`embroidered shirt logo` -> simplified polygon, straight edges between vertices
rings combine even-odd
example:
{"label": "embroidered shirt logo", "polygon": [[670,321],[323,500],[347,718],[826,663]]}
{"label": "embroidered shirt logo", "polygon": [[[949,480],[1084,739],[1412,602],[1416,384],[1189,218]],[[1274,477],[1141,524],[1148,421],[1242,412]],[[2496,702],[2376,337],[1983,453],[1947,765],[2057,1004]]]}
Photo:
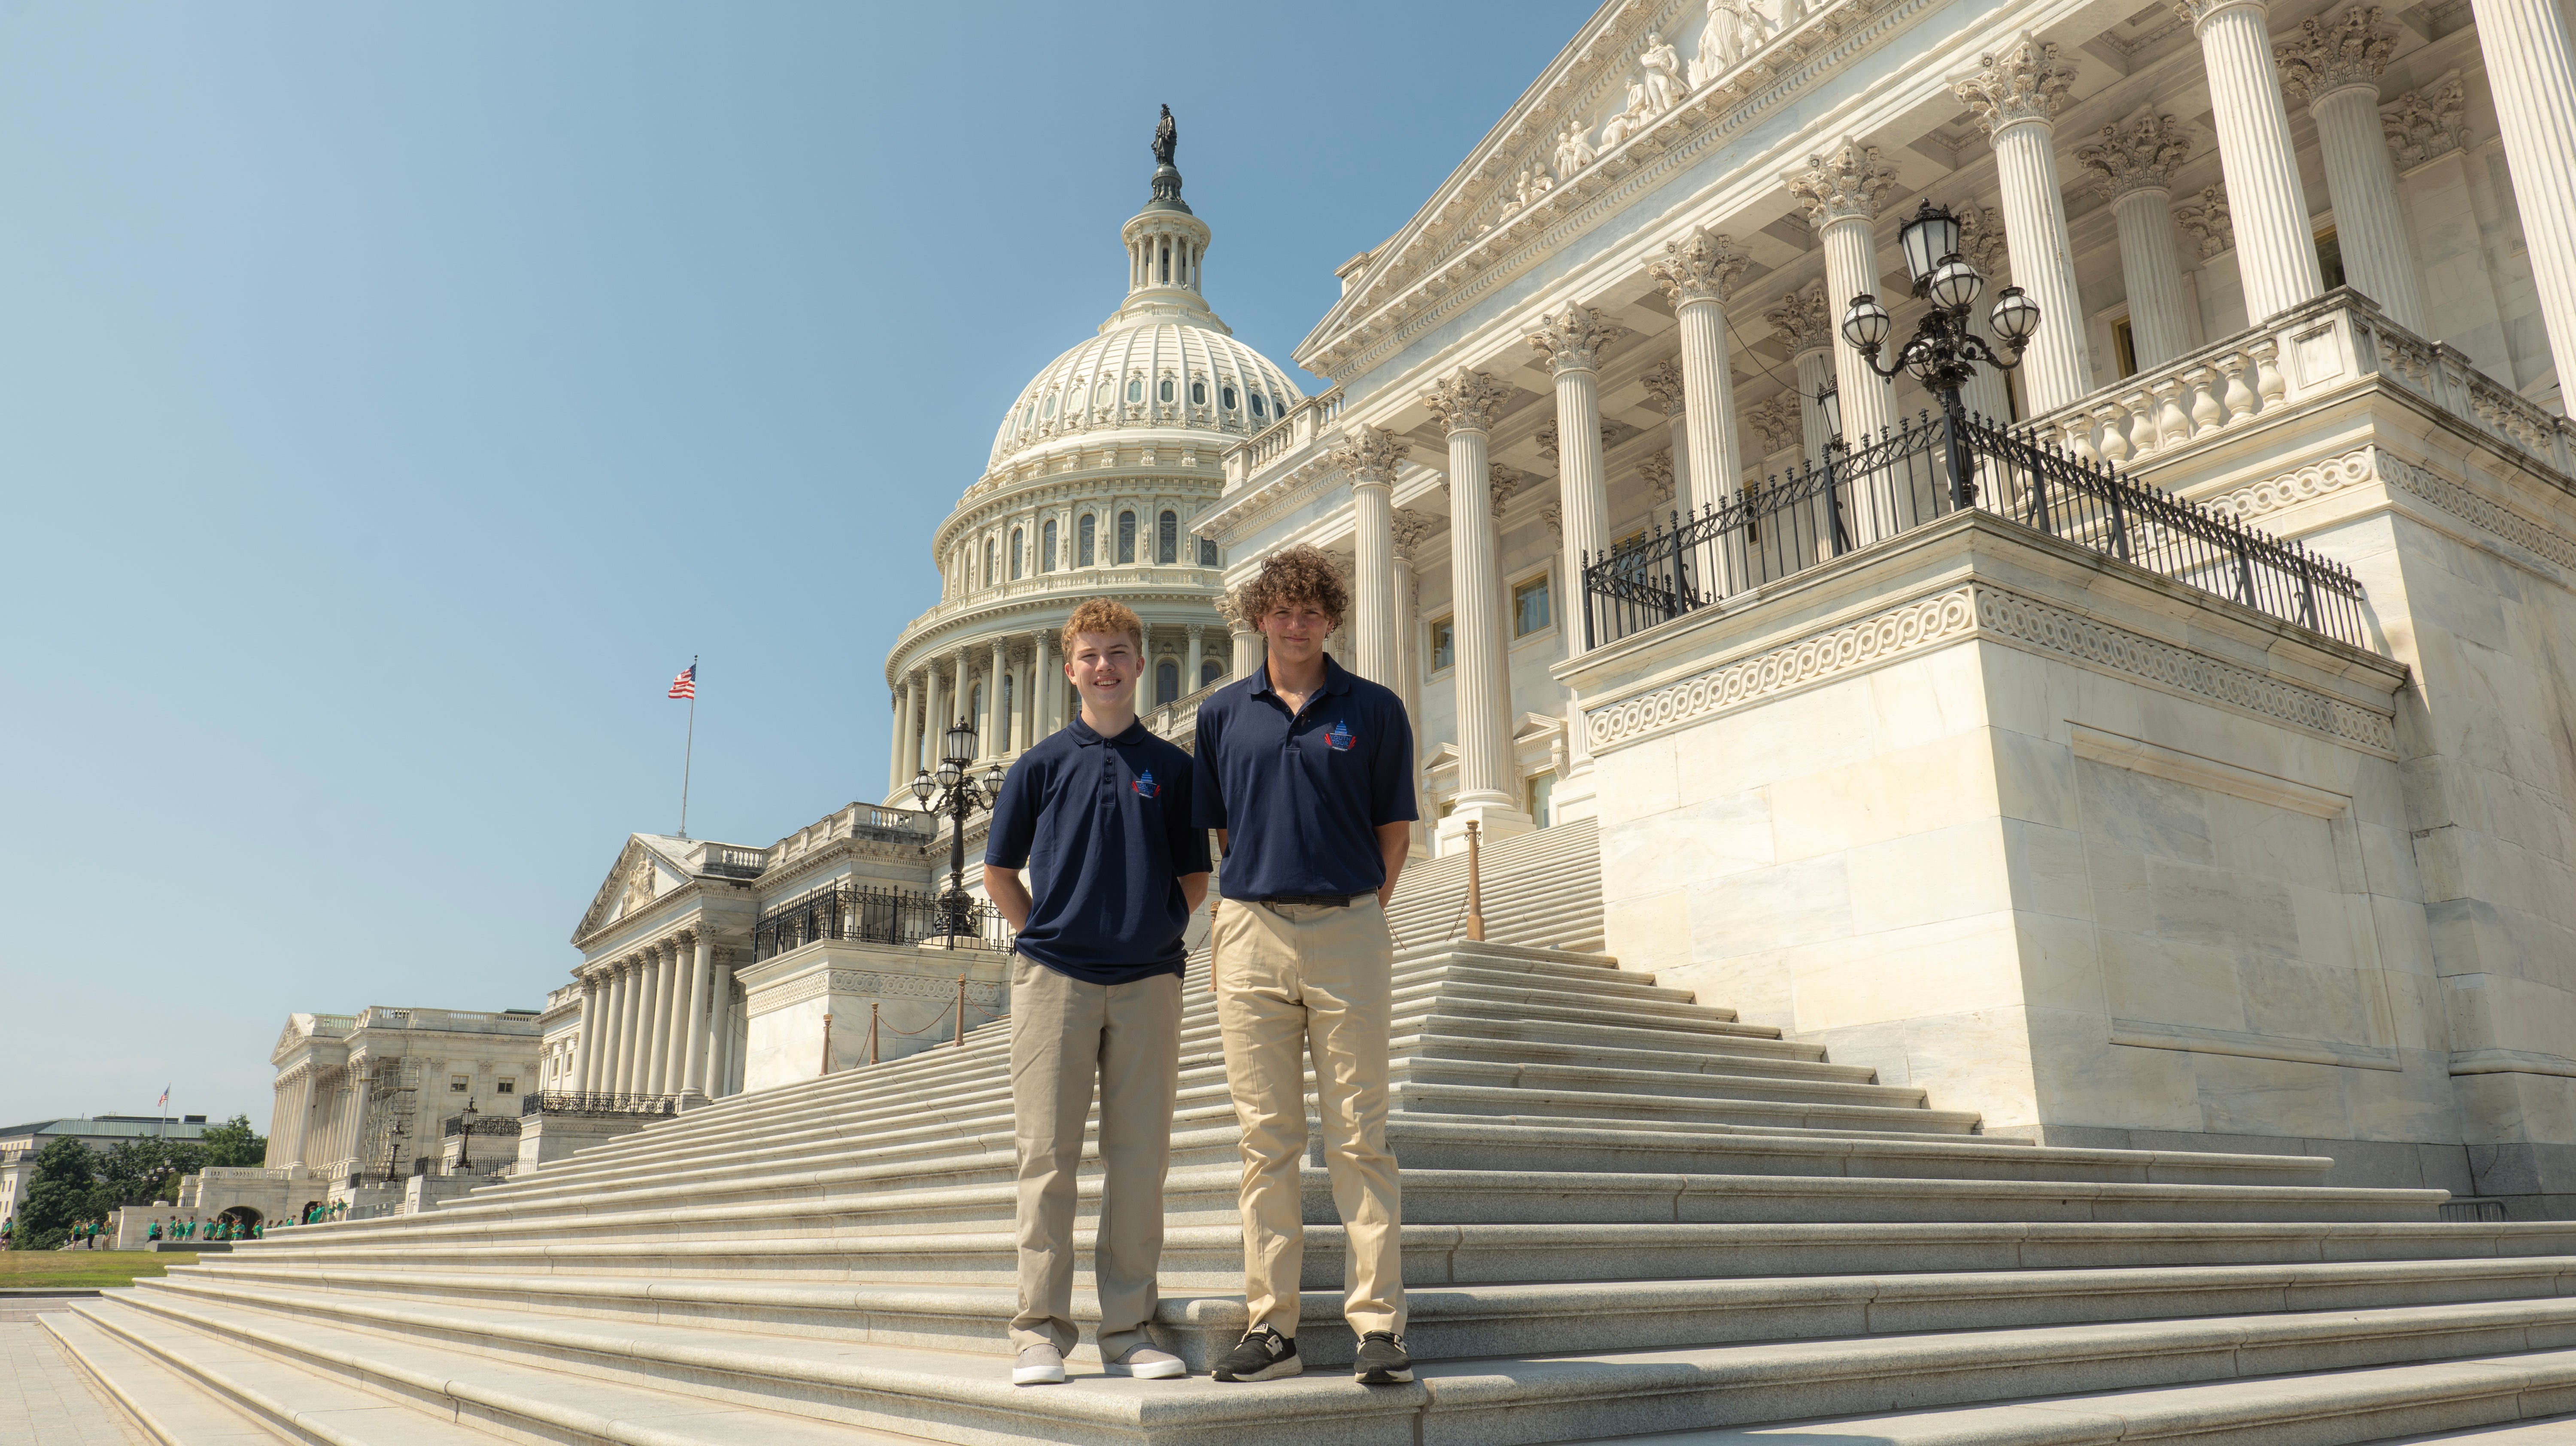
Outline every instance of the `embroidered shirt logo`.
{"label": "embroidered shirt logo", "polygon": [[1336,751],[1348,751],[1355,745],[1355,736],[1348,727],[1346,722],[1337,720],[1324,735],[1329,746]]}
{"label": "embroidered shirt logo", "polygon": [[1160,787],[1149,770],[1138,775],[1132,784],[1134,791],[1139,797],[1149,799],[1158,798]]}

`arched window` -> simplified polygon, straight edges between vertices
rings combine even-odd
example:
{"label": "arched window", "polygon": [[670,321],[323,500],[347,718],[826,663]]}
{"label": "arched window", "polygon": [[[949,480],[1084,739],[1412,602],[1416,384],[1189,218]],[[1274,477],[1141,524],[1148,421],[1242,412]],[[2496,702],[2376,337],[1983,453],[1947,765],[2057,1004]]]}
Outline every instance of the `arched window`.
{"label": "arched window", "polygon": [[1229,384],[1221,388],[1221,402],[1224,409],[1230,411],[1238,407],[1236,389]]}
{"label": "arched window", "polygon": [[1198,687],[1204,688],[1221,678],[1225,671],[1225,664],[1216,658],[1205,658],[1201,665]]}
{"label": "arched window", "polygon": [[983,580],[985,586],[990,587],[996,582],[996,556],[995,543],[987,538],[984,549]]}
{"label": "arched window", "polygon": [[1158,395],[1160,401],[1167,404],[1173,401],[1175,396],[1175,382],[1168,376],[1160,379]]}
{"label": "arched window", "polygon": [[1250,399],[1250,407],[1252,414],[1256,417],[1262,417],[1266,415],[1265,411],[1264,396],[1260,393],[1252,393]]}
{"label": "arched window", "polygon": [[1094,406],[1104,408],[1110,405],[1114,395],[1113,387],[1110,381],[1103,379],[1095,389],[1093,399]]}
{"label": "arched window", "polygon": [[1086,568],[1094,566],[1096,555],[1096,514],[1085,513],[1078,519],[1076,567]]}
{"label": "arched window", "polygon": [[1210,539],[1202,537],[1198,541],[1199,565],[1204,568],[1216,568],[1222,565],[1218,545]]}
{"label": "arched window", "polygon": [[1204,406],[1207,400],[1206,387],[1204,381],[1194,381],[1191,385],[1191,404],[1198,406]]}
{"label": "arched window", "polygon": [[1010,536],[1009,553],[1009,575],[1012,580],[1018,580],[1023,574],[1024,536],[1022,529],[1014,528]]}
{"label": "arched window", "polygon": [[1177,516],[1174,511],[1167,509],[1160,512],[1157,525],[1156,560],[1161,565],[1171,565],[1177,562],[1178,548]]}
{"label": "arched window", "polygon": [[1180,696],[1179,687],[1180,668],[1177,663],[1167,658],[1159,662],[1156,668],[1155,701],[1158,705],[1172,702]]}
{"label": "arched window", "polygon": [[1164,283],[1169,283],[1171,279],[1171,250],[1167,243],[1160,250],[1160,280]]}
{"label": "arched window", "polygon": [[1134,511],[1121,511],[1118,517],[1116,562],[1123,564],[1130,564],[1136,562],[1136,543],[1137,519]]}
{"label": "arched window", "polygon": [[984,684],[979,680],[972,685],[968,713],[969,720],[979,720],[983,714]]}
{"label": "arched window", "polygon": [[1016,679],[1015,673],[1007,672],[1001,676],[998,689],[999,711],[995,720],[995,752],[1006,750],[1010,731],[1010,719],[1015,710],[1013,703]]}
{"label": "arched window", "polygon": [[1041,557],[1040,572],[1056,571],[1058,547],[1058,526],[1056,520],[1050,519],[1043,524],[1041,531]]}
{"label": "arched window", "polygon": [[1126,400],[1131,403],[1137,403],[1143,401],[1143,383],[1141,378],[1130,378],[1127,385],[1126,394]]}
{"label": "arched window", "polygon": [[1051,394],[1044,399],[1040,414],[1043,419],[1052,419],[1055,415],[1057,404],[1057,399],[1055,395]]}

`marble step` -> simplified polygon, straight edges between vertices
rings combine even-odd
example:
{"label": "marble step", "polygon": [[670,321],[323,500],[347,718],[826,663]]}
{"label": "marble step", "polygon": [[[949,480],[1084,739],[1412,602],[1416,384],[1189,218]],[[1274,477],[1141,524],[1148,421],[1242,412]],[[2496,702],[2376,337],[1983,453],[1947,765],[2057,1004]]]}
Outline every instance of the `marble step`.
{"label": "marble step", "polygon": [[[2256,1315],[2553,1298],[2576,1293],[2576,1256],[2513,1259],[1824,1276],[1510,1283],[1410,1288],[1408,1345],[1422,1359],[1489,1357],[2228,1315]],[[763,1283],[725,1274],[658,1278],[374,1269],[189,1269],[142,1285],[194,1299],[270,1305],[318,1319],[339,1299],[487,1306],[609,1323],[684,1323],[722,1330],[1010,1355],[1005,1328],[1017,1294],[1008,1282]],[[1240,1295],[1166,1289],[1156,1316],[1155,1339],[1202,1371],[1249,1328]],[[1296,1336],[1310,1366],[1348,1365],[1357,1342],[1342,1321],[1339,1289],[1306,1293]],[[1095,1361],[1096,1301],[1084,1290],[1073,1308],[1087,1335],[1074,1358]]]}
{"label": "marble step", "polygon": [[2461,1446],[2564,1446],[2575,1439],[2576,1394],[2576,1351],[2538,1351],[2422,1364],[2063,1396],[2022,1403],[1846,1416],[1743,1429],[1694,1430],[1619,1437],[1618,1446],[2032,1446],[2132,1446],[2144,1440],[2180,1446],[2338,1446],[2373,1442],[2402,1446],[2457,1442]]}
{"label": "marble step", "polygon": [[381,1357],[395,1347],[450,1347],[443,1390],[461,1400],[482,1392],[484,1372],[507,1366],[546,1366],[585,1383],[680,1388],[711,1400],[959,1442],[1005,1440],[1205,1446],[1328,1441],[1523,1446],[1683,1428],[1706,1428],[2095,1392],[2565,1349],[2576,1340],[2576,1300],[2547,1299],[1979,1330],[1420,1362],[1412,1386],[1370,1389],[1330,1375],[1265,1383],[1086,1381],[1080,1390],[1013,1390],[992,1356],[778,1335],[744,1336],[669,1322],[603,1324],[492,1308],[405,1301],[203,1302],[169,1290],[121,1291],[93,1309],[134,1308],[346,1380],[382,1380]]}
{"label": "marble step", "polygon": [[[800,1414],[735,1407],[680,1391],[591,1380],[540,1364],[518,1364],[395,1340],[369,1339],[364,1356],[339,1351],[323,1358],[268,1349],[253,1339],[107,1301],[91,1303],[73,1325],[121,1350],[117,1380],[159,1377],[193,1394],[196,1410],[219,1409],[267,1428],[258,1436],[180,1437],[170,1446],[249,1446],[288,1441],[316,1446],[493,1446],[500,1442],[570,1442],[651,1446],[922,1446],[923,1438],[820,1421]],[[330,1352],[328,1344],[305,1338],[298,1345]]]}
{"label": "marble step", "polygon": [[[69,1358],[109,1396],[145,1438],[159,1446],[273,1446],[308,1439],[270,1429],[253,1416],[230,1405],[224,1395],[208,1390],[84,1316],[67,1311],[46,1313],[36,1318]],[[240,1354],[238,1347],[218,1347],[210,1340],[206,1344],[227,1354]]]}
{"label": "marble step", "polygon": [[[1412,1223],[1403,1228],[1404,1275],[1410,1286],[1843,1274],[1859,1272],[2060,1270],[2423,1261],[2479,1263],[2498,1258],[2576,1253],[2576,1222],[2243,1222],[2099,1220],[2029,1221],[1675,1222],[1667,1219],[1443,1225]],[[446,1238],[345,1248],[316,1245],[276,1258],[239,1255],[195,1270],[408,1270],[619,1277],[705,1276],[728,1270],[755,1282],[1004,1285],[1015,1279],[1015,1243],[1007,1214],[978,1227],[915,1233],[678,1236],[642,1233],[594,1241]],[[1166,1233],[1159,1278],[1168,1289],[1219,1292],[1240,1288],[1241,1228],[1230,1223],[1174,1225]],[[1345,1237],[1340,1225],[1318,1219],[1306,1230],[1304,1288],[1337,1294],[1344,1278]],[[1075,1237],[1086,1262],[1093,1238],[1086,1226]]]}

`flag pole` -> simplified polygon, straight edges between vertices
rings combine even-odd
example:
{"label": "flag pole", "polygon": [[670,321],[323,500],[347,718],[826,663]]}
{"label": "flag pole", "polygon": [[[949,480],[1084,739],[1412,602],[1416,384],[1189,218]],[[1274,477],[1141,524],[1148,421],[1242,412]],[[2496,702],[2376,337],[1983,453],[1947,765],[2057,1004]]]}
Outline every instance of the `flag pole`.
{"label": "flag pole", "polygon": [[698,663],[698,655],[693,655],[691,670],[692,691],[690,696],[687,738],[684,744],[684,774],[680,813],[679,837],[686,840],[686,816],[689,790],[690,768],[693,757],[694,713],[695,702],[694,673]]}

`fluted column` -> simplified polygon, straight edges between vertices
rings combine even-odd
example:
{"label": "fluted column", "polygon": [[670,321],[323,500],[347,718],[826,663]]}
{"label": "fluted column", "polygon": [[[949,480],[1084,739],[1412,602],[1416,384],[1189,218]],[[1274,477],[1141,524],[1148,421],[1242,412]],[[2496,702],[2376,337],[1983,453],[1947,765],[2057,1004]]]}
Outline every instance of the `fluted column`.
{"label": "fluted column", "polygon": [[[1862,147],[1846,138],[1834,151],[1809,157],[1804,166],[1787,177],[1788,188],[1800,199],[1820,237],[1826,260],[1826,300],[1828,314],[1837,319],[1855,295],[1877,292],[1874,222],[1886,194],[1897,185],[1894,169],[1876,147]],[[1855,448],[1865,445],[1894,423],[1892,389],[1850,346],[1836,345],[1833,349],[1843,436]]]}
{"label": "fluted column", "polygon": [[664,1014],[660,1031],[660,1050],[663,1069],[662,1093],[677,1093],[683,1088],[685,1017],[689,984],[690,952],[686,935],[665,942],[665,983],[663,991]]}
{"label": "fluted column", "polygon": [[2285,91],[2307,103],[2317,129],[2345,278],[2402,326],[2422,333],[2426,324],[2414,256],[2379,115],[2378,81],[2397,45],[2396,31],[2381,27],[2381,6],[2351,6],[2330,21],[2303,20],[2298,36],[2272,47]]}
{"label": "fluted column", "polygon": [[888,791],[889,797],[899,790],[909,778],[903,767],[903,752],[904,721],[910,710],[910,686],[908,682],[892,691],[890,704],[893,715],[890,728]]}
{"label": "fluted column", "polygon": [[1480,821],[1487,836],[1527,830],[1532,822],[1520,807],[1510,748],[1507,633],[1488,460],[1488,435],[1509,392],[1489,375],[1462,367],[1423,396],[1447,434],[1453,604],[1456,654],[1455,679],[1461,789],[1451,816],[1441,823],[1444,840],[1470,820]]}
{"label": "fluted column", "polygon": [[1069,720],[1067,702],[1068,683],[1064,675],[1060,653],[1060,632],[1056,628],[1039,632],[1037,640],[1044,712],[1043,730],[1050,734],[1064,727]]}
{"label": "fluted column", "polygon": [[1804,457],[1821,462],[1831,431],[1818,395],[1833,378],[1833,319],[1826,294],[1820,290],[1790,291],[1764,313],[1764,319],[1780,337],[1795,370]]}
{"label": "fluted column", "polygon": [[672,973],[667,945],[658,942],[648,947],[639,1037],[641,1057],[640,1082],[644,1094],[664,1094],[667,1083],[667,1037],[671,1011]]}
{"label": "fluted column", "polygon": [[2053,118],[2066,102],[2076,71],[2060,58],[2059,47],[2024,32],[2012,46],[1985,58],[1977,75],[1954,83],[1953,90],[1986,129],[1996,155],[2005,227],[2013,255],[2015,280],[2040,307],[2040,326],[2025,348],[2020,368],[2035,412],[2047,412],[2070,403],[2090,390],[2082,345],[2082,321],[2053,146]]}
{"label": "fluted column", "polygon": [[713,947],[710,938],[701,934],[695,937],[688,1008],[683,1023],[684,1048],[681,1089],[711,1095],[706,1082],[705,1067],[709,1059],[705,1023],[707,1018]]}
{"label": "fluted column", "polygon": [[[1391,552],[1398,645],[1397,680],[1392,684],[1415,727],[1416,756],[1408,761],[1407,773],[1419,812],[1420,760],[1425,741],[1421,735],[1424,628],[1420,611],[1418,567],[1428,553],[1430,537],[1439,525],[1439,518],[1407,508],[1396,510],[1393,516],[1393,546]],[[1412,834],[1416,850],[1424,849],[1429,826],[1418,820]]]}
{"label": "fluted column", "polygon": [[1359,424],[1347,429],[1328,456],[1350,481],[1354,511],[1354,566],[1351,629],[1355,672],[1383,685],[1392,685],[1395,676],[1396,636],[1391,565],[1392,529],[1391,487],[1405,457],[1405,442],[1390,430]]}
{"label": "fluted column", "polygon": [[1232,675],[1239,678],[1245,676],[1262,665],[1264,658],[1264,641],[1261,634],[1246,620],[1233,617],[1229,610],[1228,618],[1230,633],[1232,665]]}
{"label": "fluted column", "polygon": [[1559,618],[1570,658],[1588,651],[1583,568],[1609,551],[1609,525],[1598,389],[1599,353],[1621,331],[1595,310],[1570,303],[1525,339],[1544,356],[1554,379],[1559,457],[1559,497],[1561,540]]}
{"label": "fluted column", "polygon": [[719,961],[712,966],[710,1011],[707,1020],[709,1068],[706,1092],[710,1099],[724,1098],[733,1093],[731,1077],[734,1063],[732,1056],[733,965]]}
{"label": "fluted column", "polygon": [[580,979],[581,993],[578,1033],[565,1089],[577,1093],[587,1091],[587,1076],[592,1056],[592,1037],[595,1020],[596,982],[585,976]]}
{"label": "fluted column", "polygon": [[1689,475],[1688,456],[1687,391],[1680,363],[1678,357],[1649,367],[1640,378],[1649,399],[1664,414],[1669,442],[1668,462],[1673,496],[1686,495]]}
{"label": "fluted column", "polygon": [[915,744],[916,752],[913,769],[905,781],[908,788],[911,777],[936,761],[944,731],[949,725],[953,711],[946,684],[948,680],[935,659],[924,668],[924,699],[923,724]]}
{"label": "fluted column", "polygon": [[[1688,463],[1675,477],[1677,505],[1686,516],[1702,508],[1730,502],[1739,491],[1742,466],[1732,389],[1724,304],[1750,260],[1727,236],[1695,227],[1687,238],[1667,243],[1663,256],[1646,267],[1669,297],[1677,316],[1684,392]],[[1724,581],[1724,591],[1734,591],[1738,583],[1731,578]]]}
{"label": "fluted column", "polygon": [[2174,116],[2151,113],[2101,129],[2098,142],[2077,149],[2076,160],[2113,207],[2135,358],[2140,371],[2151,370],[2191,350],[2170,199],[2171,175],[2189,155],[2189,143]]}
{"label": "fluted column", "polygon": [[626,964],[628,999],[621,1042],[622,1073],[621,1092],[645,1093],[648,1073],[645,1029],[649,1020],[649,956],[641,952],[629,958]]}
{"label": "fluted column", "polygon": [[2210,92],[2249,323],[2258,327],[2274,315],[2322,293],[2322,280],[2278,78],[2273,67],[2264,0],[2177,0],[2175,12],[2193,23],[2200,43]]}
{"label": "fluted column", "polygon": [[991,641],[989,649],[990,659],[985,688],[985,699],[982,713],[981,753],[984,760],[996,759],[1008,751],[1008,715],[1002,704],[1002,681],[1008,670],[1007,638],[997,636]]}
{"label": "fluted column", "polygon": [[1205,660],[1205,625],[1194,623],[1186,625],[1186,639],[1184,673],[1182,691],[1184,695],[1194,692],[1201,686],[1199,679]]}
{"label": "fluted column", "polygon": [[935,720],[933,731],[934,755],[944,755],[944,732],[955,720],[964,720],[971,727],[978,726],[972,707],[973,699],[970,654],[965,644],[960,644],[953,652],[952,704],[948,711],[954,716]]}
{"label": "fluted column", "polygon": [[637,1093],[634,1079],[634,1063],[637,1055],[634,1026],[638,992],[633,962],[631,958],[611,965],[612,997],[609,1024],[612,1031],[608,1093]]}
{"label": "fluted column", "polygon": [[2564,397],[2570,394],[2566,379],[2576,371],[2576,169],[2568,160],[2576,154],[2576,68],[2566,12],[2553,0],[2471,0],[2488,85],[2492,93],[2540,305]]}

